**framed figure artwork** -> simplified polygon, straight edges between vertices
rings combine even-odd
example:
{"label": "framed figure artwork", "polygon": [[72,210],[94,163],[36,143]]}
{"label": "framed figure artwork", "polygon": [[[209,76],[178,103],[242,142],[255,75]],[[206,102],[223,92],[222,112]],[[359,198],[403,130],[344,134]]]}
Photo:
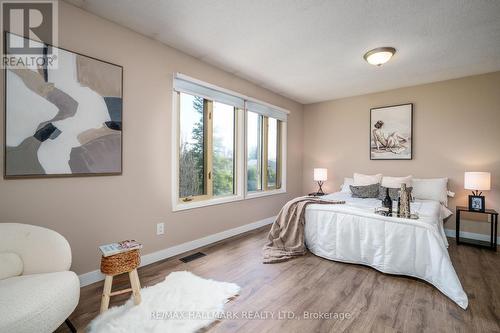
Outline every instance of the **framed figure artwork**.
{"label": "framed figure artwork", "polygon": [[412,122],[413,118],[413,103],[383,107],[373,108],[370,111],[370,160],[411,160],[413,157],[413,126]]}

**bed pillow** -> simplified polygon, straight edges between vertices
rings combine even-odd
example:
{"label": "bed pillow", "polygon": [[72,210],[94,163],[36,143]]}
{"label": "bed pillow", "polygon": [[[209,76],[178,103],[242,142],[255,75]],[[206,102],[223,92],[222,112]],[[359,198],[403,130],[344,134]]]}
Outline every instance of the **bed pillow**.
{"label": "bed pillow", "polygon": [[[389,195],[392,201],[393,200],[398,200],[399,196],[400,188],[393,188],[389,187]],[[386,195],[386,189],[388,188],[381,185],[380,184],[378,199],[383,200],[384,200]],[[407,191],[411,198],[412,191],[412,187],[407,187]]]}
{"label": "bed pillow", "polygon": [[413,179],[412,182],[413,192],[413,196],[417,199],[438,201],[439,202],[446,206],[448,205],[447,188],[448,178],[431,178],[427,179]]}
{"label": "bed pillow", "polygon": [[403,177],[389,177],[385,176],[382,178],[381,185],[387,188],[400,188],[403,183],[407,185],[407,187],[411,187],[412,185],[412,177],[410,174],[409,176]]}
{"label": "bed pillow", "polygon": [[363,186],[375,184],[380,184],[383,176],[382,174],[370,175],[366,175],[362,174],[354,173],[353,177],[355,186]]}
{"label": "bed pillow", "polygon": [[23,264],[22,260],[18,254],[10,252],[2,252],[0,255],[0,280],[21,275],[23,271]]}
{"label": "bed pillow", "polygon": [[440,205],[440,219],[442,220],[446,219],[452,215],[453,215],[453,211],[452,213],[448,208],[443,205]]}
{"label": "bed pillow", "polygon": [[350,189],[352,193],[352,197],[359,198],[377,198],[379,193],[379,184],[377,183],[378,184],[373,184],[369,185],[361,186],[350,185]]}
{"label": "bed pillow", "polygon": [[354,185],[354,181],[353,178],[344,178],[344,182],[341,187],[341,192],[344,193],[351,193],[350,186],[350,185]]}

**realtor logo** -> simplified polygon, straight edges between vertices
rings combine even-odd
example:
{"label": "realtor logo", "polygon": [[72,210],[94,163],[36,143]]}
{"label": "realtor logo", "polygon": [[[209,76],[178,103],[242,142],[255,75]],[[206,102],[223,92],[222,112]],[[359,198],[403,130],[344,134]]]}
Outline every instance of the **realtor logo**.
{"label": "realtor logo", "polygon": [[57,45],[57,21],[58,15],[57,8],[58,2],[56,0],[26,1],[4,0],[1,3],[1,14],[3,31],[5,32],[3,36],[3,43],[4,47],[3,51],[2,68],[10,68],[14,67],[19,68],[54,68],[54,62],[57,57],[54,53],[57,49],[53,48],[52,45]]}

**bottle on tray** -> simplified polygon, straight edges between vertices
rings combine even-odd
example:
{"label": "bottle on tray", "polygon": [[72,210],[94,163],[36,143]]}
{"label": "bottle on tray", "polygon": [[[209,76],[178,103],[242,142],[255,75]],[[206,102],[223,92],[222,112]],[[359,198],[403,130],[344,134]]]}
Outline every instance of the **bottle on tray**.
{"label": "bottle on tray", "polygon": [[392,212],[392,200],[390,197],[389,192],[389,188],[386,188],[386,195],[382,203],[382,206],[388,210],[388,211],[389,216]]}

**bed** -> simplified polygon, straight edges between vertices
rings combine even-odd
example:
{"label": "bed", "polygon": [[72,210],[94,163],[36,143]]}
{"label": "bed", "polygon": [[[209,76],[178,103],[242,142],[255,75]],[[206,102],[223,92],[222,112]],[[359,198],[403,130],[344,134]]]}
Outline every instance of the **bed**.
{"label": "bed", "polygon": [[381,206],[381,201],[377,199],[365,199],[353,198],[351,193],[338,192],[322,197],[328,200],[346,200],[346,205],[326,205],[312,204],[307,207],[305,215],[305,241],[308,248],[313,254],[330,260],[367,265],[385,273],[410,276],[427,281],[465,310],[468,305],[468,300],[452,264],[447,249],[448,245],[443,226],[443,219],[452,213],[437,201],[429,200],[417,200],[411,203],[411,211],[419,214],[419,220],[413,220],[382,216],[374,213],[375,208]]}

